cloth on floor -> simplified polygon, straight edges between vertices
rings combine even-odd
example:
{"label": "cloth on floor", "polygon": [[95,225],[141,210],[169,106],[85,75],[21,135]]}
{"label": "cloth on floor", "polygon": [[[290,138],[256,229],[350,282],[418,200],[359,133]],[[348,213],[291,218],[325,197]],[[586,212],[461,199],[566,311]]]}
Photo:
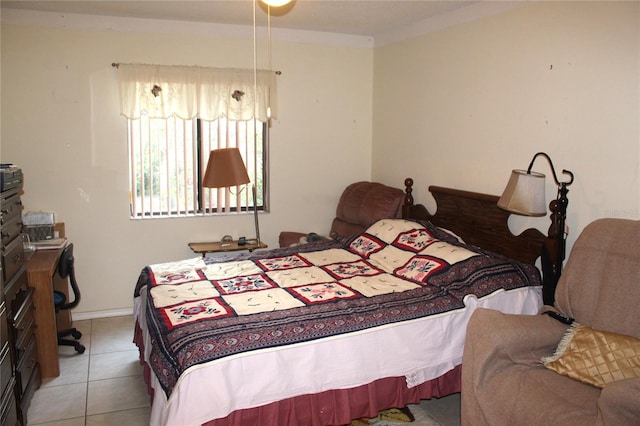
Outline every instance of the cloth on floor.
{"label": "cloth on floor", "polygon": [[405,407],[400,409],[396,408],[393,408],[380,411],[376,417],[372,418],[362,418],[354,420],[351,422],[350,426],[361,426],[374,425],[378,426],[391,425],[402,423],[409,423],[414,421],[414,417],[409,408]]}

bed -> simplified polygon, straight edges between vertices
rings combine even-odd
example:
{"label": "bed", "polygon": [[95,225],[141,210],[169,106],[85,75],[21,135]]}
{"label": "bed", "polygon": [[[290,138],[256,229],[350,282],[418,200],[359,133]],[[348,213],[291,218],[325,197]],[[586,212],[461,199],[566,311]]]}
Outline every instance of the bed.
{"label": "bed", "polygon": [[542,279],[534,264],[551,240],[535,229],[515,237],[507,226],[509,214],[496,206],[498,197],[446,188],[429,187],[438,205],[432,216],[424,206],[414,204],[412,195],[413,181],[406,178],[403,219],[382,219],[362,233],[347,239],[322,241],[299,246],[225,257],[199,258],[148,266],[142,270],[134,293],[136,329],[134,341],[138,345],[152,402],[151,425],[344,425],[359,417],[373,417],[381,410],[459,392],[466,321],[477,307],[488,307],[510,313],[536,314],[542,303]]}

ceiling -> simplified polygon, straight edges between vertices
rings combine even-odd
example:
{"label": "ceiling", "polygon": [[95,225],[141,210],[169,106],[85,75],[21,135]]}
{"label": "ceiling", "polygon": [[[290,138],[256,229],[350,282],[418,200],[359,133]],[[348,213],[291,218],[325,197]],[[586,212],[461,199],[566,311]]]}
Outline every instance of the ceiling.
{"label": "ceiling", "polygon": [[[410,1],[406,0],[293,0],[291,4],[278,8],[271,8],[272,27],[375,37],[445,15],[481,2],[477,1],[447,0],[443,1],[429,0]],[[42,1],[28,0],[1,0],[2,9],[21,9],[62,13],[73,13],[108,16],[142,18],[242,25],[253,25],[253,0],[206,0],[193,1],[155,0],[130,0],[126,1],[114,0],[75,0],[69,1],[47,0]],[[266,21],[266,5],[258,1],[258,25],[263,25]]]}

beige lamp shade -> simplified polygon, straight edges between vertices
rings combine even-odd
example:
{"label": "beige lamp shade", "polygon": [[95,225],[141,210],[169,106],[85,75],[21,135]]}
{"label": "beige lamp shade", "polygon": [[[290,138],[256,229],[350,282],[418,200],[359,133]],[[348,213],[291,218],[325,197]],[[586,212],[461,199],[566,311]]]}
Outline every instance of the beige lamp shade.
{"label": "beige lamp shade", "polygon": [[519,214],[529,216],[542,216],[546,215],[545,181],[545,175],[540,173],[532,172],[527,173],[525,170],[513,170],[507,185],[497,204],[501,208]]}
{"label": "beige lamp shade", "polygon": [[203,181],[203,187],[217,188],[237,186],[249,183],[250,181],[246,168],[238,148],[224,148],[211,151]]}

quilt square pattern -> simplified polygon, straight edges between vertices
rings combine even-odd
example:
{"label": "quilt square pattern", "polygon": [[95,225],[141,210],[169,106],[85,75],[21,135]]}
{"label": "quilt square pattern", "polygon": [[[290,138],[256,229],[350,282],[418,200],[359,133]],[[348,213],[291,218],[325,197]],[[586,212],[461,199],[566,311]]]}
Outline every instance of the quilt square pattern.
{"label": "quilt square pattern", "polygon": [[350,289],[335,282],[328,283],[323,283],[290,288],[289,291],[296,297],[302,300],[308,304],[331,301],[338,299],[347,299],[359,297],[359,295]]}
{"label": "quilt square pattern", "polygon": [[219,296],[219,292],[214,288],[211,282],[207,281],[196,281],[175,285],[159,285],[151,288],[150,293],[156,307],[161,307],[170,306],[190,301],[213,298]]}
{"label": "quilt square pattern", "polygon": [[339,263],[325,266],[323,268],[337,280],[349,278],[355,276],[372,276],[384,272],[363,260],[360,261],[354,262]]}
{"label": "quilt square pattern", "polygon": [[428,277],[434,273],[448,266],[445,262],[440,259],[434,258],[427,256],[415,256],[404,266],[396,271],[396,275],[419,282],[425,283]]}
{"label": "quilt square pattern", "polygon": [[267,276],[260,274],[253,274],[255,275],[240,276],[227,279],[213,281],[214,285],[218,288],[222,294],[231,294],[252,291],[262,290],[277,287]]}
{"label": "quilt square pattern", "polygon": [[373,235],[385,243],[390,244],[397,238],[398,234],[420,228],[423,226],[415,222],[402,219],[381,219],[369,227],[366,231],[369,235]]}
{"label": "quilt square pattern", "polygon": [[393,274],[394,271],[406,264],[415,254],[415,253],[401,249],[391,245],[387,245],[384,249],[373,254],[368,260],[372,265],[383,270],[387,273]]}
{"label": "quilt square pattern", "polygon": [[276,282],[279,286],[284,288],[298,286],[305,284],[323,283],[333,281],[333,277],[326,272],[322,268],[315,266],[309,266],[311,267],[298,268],[282,270],[272,271],[266,273],[272,281]]}
{"label": "quilt square pattern", "polygon": [[204,262],[199,258],[176,262],[152,265],[150,277],[151,281],[154,285],[179,284],[180,283],[205,279],[201,272],[200,268],[204,267]]}
{"label": "quilt square pattern", "polygon": [[177,269],[173,271],[162,271],[156,272],[155,270],[151,276],[152,284],[159,285],[173,285],[205,279],[204,275],[200,269]]}
{"label": "quilt square pattern", "polygon": [[253,274],[259,274],[264,271],[253,262],[248,260],[242,261],[226,262],[209,264],[202,268],[202,271],[208,280],[216,280],[225,279],[237,276],[243,276]]}
{"label": "quilt square pattern", "polygon": [[419,288],[421,285],[404,280],[389,274],[382,274],[370,277],[360,276],[341,281],[342,284],[355,290],[367,297],[374,297],[380,295],[394,293],[398,293]]}
{"label": "quilt square pattern", "polygon": [[165,324],[170,328],[202,320],[230,316],[234,313],[226,306],[222,300],[215,298],[207,299],[184,303],[159,309],[159,310],[165,321]]}
{"label": "quilt square pattern", "polygon": [[335,263],[349,261],[355,261],[360,259],[360,257],[353,253],[343,248],[334,248],[330,249],[303,253],[299,255],[312,264],[320,266]]}
{"label": "quilt square pattern", "polygon": [[469,250],[463,247],[451,244],[442,241],[438,241],[428,246],[421,254],[439,258],[442,259],[451,265],[467,259],[474,256],[478,256],[479,253]]}
{"label": "quilt square pattern", "polygon": [[386,245],[385,243],[374,237],[368,234],[362,234],[357,237],[350,243],[349,247],[351,251],[359,255],[363,258],[369,258],[373,254],[383,249]]}
{"label": "quilt square pattern", "polygon": [[247,292],[236,294],[223,296],[224,300],[231,306],[238,315],[246,315],[263,312],[268,312],[282,310],[304,306],[305,304],[288,293],[285,289],[276,288],[254,292]]}
{"label": "quilt square pattern", "polygon": [[307,266],[311,266],[309,262],[301,256],[295,254],[289,256],[272,258],[264,259],[260,259],[256,260],[257,264],[266,271],[289,269],[303,267]]}
{"label": "quilt square pattern", "polygon": [[430,245],[439,240],[433,237],[426,229],[422,228],[420,229],[416,229],[406,232],[400,233],[393,244],[397,247],[406,249],[418,253]]}

